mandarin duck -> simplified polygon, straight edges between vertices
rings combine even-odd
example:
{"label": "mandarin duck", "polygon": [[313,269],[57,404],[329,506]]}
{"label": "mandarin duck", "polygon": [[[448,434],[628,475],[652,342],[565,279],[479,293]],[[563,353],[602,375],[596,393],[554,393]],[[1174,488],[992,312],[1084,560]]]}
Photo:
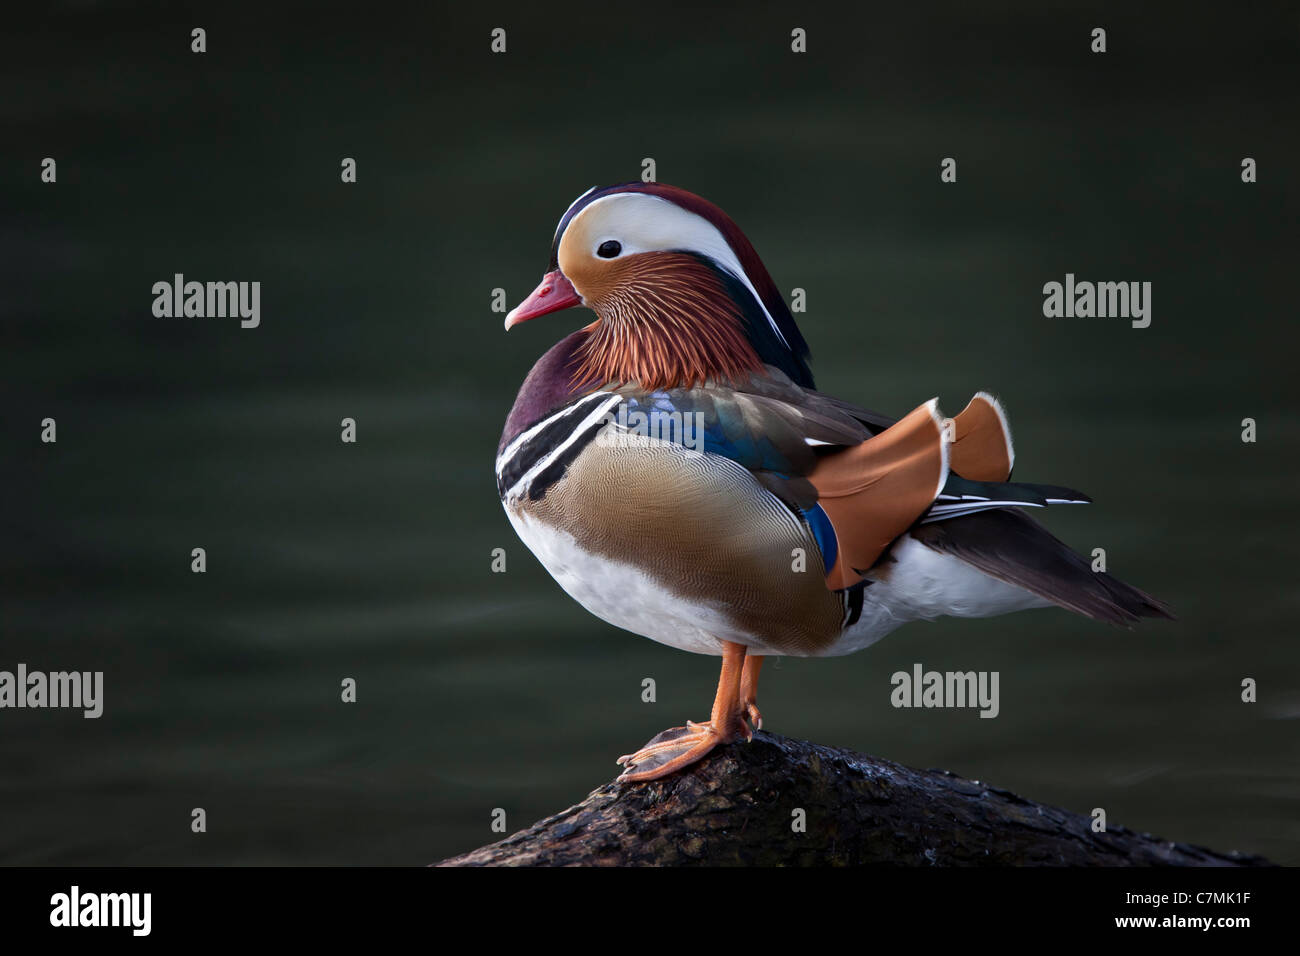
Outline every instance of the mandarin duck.
{"label": "mandarin duck", "polygon": [[505,319],[506,328],[579,304],[595,311],[596,320],[559,341],[530,369],[507,419],[496,459],[498,493],[516,533],[567,593],[592,614],[620,628],[683,650],[722,657],[721,676],[709,720],[664,731],[636,752],[619,758],[622,782],[652,780],[685,768],[721,744],[746,738],[762,725],[756,689],[763,661],[769,655],[838,656],[864,649],[906,622],[943,616],[982,617],[1054,605],[1103,621],[1129,626],[1142,617],[1171,617],[1163,603],[1091,566],[1022,510],[1091,500],[1068,488],[1009,481],[1015,456],[1006,417],[997,399],[981,391],[951,420],[930,400],[897,420],[815,391],[805,339],[750,241],[721,209],[693,193],[664,184],[636,182],[589,190],[568,206],[553,235],[549,268],[538,287]]}

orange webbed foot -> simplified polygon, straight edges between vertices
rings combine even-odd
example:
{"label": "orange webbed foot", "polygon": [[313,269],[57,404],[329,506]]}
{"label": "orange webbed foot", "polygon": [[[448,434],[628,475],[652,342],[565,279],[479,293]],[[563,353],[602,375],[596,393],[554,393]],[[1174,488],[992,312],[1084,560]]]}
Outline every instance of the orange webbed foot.
{"label": "orange webbed foot", "polygon": [[[747,662],[745,645],[723,641],[723,663],[711,718],[707,723],[687,722],[686,726],[673,728],[657,735],[637,752],[620,757],[617,762],[626,767],[616,782],[630,783],[660,779],[697,762],[719,745],[739,739],[752,740],[754,730],[761,726],[761,717],[755,704],[757,679],[763,658],[755,657],[752,664]],[[753,729],[746,721],[753,721]]]}
{"label": "orange webbed foot", "polygon": [[729,730],[720,732],[710,723],[688,722],[687,726],[672,728],[657,735],[635,753],[621,756],[617,762],[626,768],[616,782],[629,783],[659,779],[691,765],[704,757],[717,746],[739,738],[749,739],[752,735],[742,721],[737,719]]}

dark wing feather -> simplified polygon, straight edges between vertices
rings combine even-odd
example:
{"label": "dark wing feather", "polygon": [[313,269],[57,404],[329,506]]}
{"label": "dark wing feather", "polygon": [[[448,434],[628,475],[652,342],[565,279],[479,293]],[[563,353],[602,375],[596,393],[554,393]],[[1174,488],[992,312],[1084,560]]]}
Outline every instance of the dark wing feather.
{"label": "dark wing feather", "polygon": [[921,526],[910,532],[917,540],[936,551],[952,555],[994,577],[1026,589],[1058,605],[1092,618],[1128,626],[1145,617],[1174,618],[1170,610],[1160,601],[1104,572],[1093,572],[1089,562],[1019,510],[1005,509],[988,511]]}
{"label": "dark wing feather", "polygon": [[865,409],[852,403],[818,393],[812,393],[827,406],[838,413],[852,418],[867,427],[871,434],[877,434],[896,423],[900,419],[873,411]]}

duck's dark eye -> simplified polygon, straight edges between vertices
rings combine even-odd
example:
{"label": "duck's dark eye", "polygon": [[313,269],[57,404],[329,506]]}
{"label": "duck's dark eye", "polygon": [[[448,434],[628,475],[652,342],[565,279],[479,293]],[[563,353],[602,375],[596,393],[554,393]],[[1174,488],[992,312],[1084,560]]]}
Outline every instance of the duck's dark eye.
{"label": "duck's dark eye", "polygon": [[600,245],[597,250],[597,254],[603,258],[613,258],[619,255],[622,248],[620,242],[613,240],[607,240]]}

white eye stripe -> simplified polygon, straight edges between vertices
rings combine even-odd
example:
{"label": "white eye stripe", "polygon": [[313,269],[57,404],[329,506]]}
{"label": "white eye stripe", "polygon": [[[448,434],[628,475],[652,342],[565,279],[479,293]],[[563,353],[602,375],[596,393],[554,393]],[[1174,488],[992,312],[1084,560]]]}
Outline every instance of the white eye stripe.
{"label": "white eye stripe", "polygon": [[660,251],[685,250],[706,256],[730,274],[750,292],[780,341],[788,350],[790,345],[741,265],[734,251],[721,232],[705,218],[661,197],[643,193],[617,193],[591,201],[569,224],[565,237],[575,233],[589,236],[616,237],[621,244],[621,255]]}

